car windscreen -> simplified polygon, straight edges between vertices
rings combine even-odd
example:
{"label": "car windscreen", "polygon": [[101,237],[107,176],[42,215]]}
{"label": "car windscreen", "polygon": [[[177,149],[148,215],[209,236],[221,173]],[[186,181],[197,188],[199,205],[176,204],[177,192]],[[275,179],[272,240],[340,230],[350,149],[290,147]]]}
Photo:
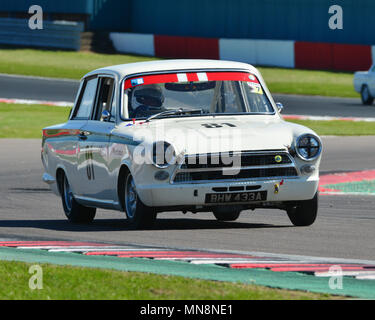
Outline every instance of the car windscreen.
{"label": "car windscreen", "polygon": [[[261,85],[256,76],[245,72],[204,72],[200,73],[158,74],[141,76],[125,80],[125,94],[127,94],[128,108],[128,118],[143,119],[161,112],[180,109],[189,110],[201,110],[201,115],[214,114],[273,114],[274,110]],[[166,117],[177,115],[165,115]],[[198,115],[194,112],[194,116]]]}

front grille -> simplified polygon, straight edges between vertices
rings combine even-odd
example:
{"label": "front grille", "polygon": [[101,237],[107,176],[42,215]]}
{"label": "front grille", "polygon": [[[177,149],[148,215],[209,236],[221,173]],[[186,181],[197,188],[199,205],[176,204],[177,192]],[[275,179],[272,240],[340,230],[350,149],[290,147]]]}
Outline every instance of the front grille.
{"label": "front grille", "polygon": [[[191,156],[186,158],[184,163],[181,165],[181,169],[195,169],[218,168],[225,168],[232,167],[233,164],[240,163],[242,167],[253,166],[277,165],[286,164],[292,164],[292,162],[288,155],[284,152],[280,153],[262,154],[255,154],[243,153],[238,155],[228,154],[223,154],[222,156],[214,155],[201,155]],[[280,156],[281,160],[278,162],[275,160],[276,156]]]}
{"label": "front grille", "polygon": [[[177,170],[172,181],[174,183],[195,183],[205,181],[209,181],[222,180],[226,181],[231,180],[235,181],[239,179],[243,180],[260,179],[268,179],[284,177],[296,177],[298,174],[291,157],[286,151],[275,151],[273,152],[258,152],[254,153],[248,152],[241,152],[240,154],[230,155],[232,157],[239,157],[231,163],[227,160],[223,159],[217,155],[199,155],[186,157],[184,161]],[[239,167],[235,165],[240,164]]]}
{"label": "front grille", "polygon": [[285,168],[279,168],[257,169],[252,169],[240,170],[238,174],[230,175],[224,174],[222,170],[220,171],[198,172],[183,172],[177,173],[175,177],[174,182],[188,182],[201,181],[224,180],[247,179],[265,178],[282,177],[292,177],[297,175],[296,169],[291,167]]}

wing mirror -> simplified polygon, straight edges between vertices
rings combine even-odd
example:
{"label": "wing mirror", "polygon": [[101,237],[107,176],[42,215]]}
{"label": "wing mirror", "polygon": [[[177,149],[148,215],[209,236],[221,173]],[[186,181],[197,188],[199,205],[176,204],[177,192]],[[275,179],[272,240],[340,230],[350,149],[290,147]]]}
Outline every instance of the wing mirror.
{"label": "wing mirror", "polygon": [[277,104],[276,102],[276,106],[280,114],[283,110],[284,108],[284,107],[282,103],[278,102]]}
{"label": "wing mirror", "polygon": [[108,110],[104,110],[102,113],[101,118],[102,121],[108,121],[110,119],[111,115],[109,111]]}

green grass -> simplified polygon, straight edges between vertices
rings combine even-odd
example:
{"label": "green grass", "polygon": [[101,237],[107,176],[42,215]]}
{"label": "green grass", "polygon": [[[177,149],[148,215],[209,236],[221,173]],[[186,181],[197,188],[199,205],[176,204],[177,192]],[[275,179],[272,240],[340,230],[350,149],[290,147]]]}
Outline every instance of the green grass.
{"label": "green grass", "polygon": [[87,73],[95,69],[111,65],[145,61],[154,60],[157,58],[131,55],[117,54],[103,54],[88,52],[58,51],[30,49],[12,49],[0,48],[0,73],[49,77],[60,78],[79,79]]}
{"label": "green grass", "polygon": [[371,135],[375,135],[375,122],[362,122],[342,121],[338,120],[330,121],[303,120],[288,120],[288,121],[299,124],[303,125],[310,128],[320,135],[348,136],[356,136]]}
{"label": "green grass", "polygon": [[[0,73],[62,78],[79,79],[88,72],[97,68],[111,65],[143,61],[157,60],[159,58],[120,54],[103,54],[88,52],[55,51],[47,50],[6,48],[2,47],[0,50]],[[259,69],[264,77],[269,88],[272,93],[278,93],[331,96],[344,97],[360,97],[353,89],[353,74],[336,72],[288,69],[261,67]]]}
{"label": "green grass", "polygon": [[[71,108],[63,107],[59,107],[36,105],[8,104],[0,103],[0,138],[41,138],[42,128],[51,125],[66,122]],[[361,135],[375,135],[375,122],[329,121],[295,120],[288,120],[291,122],[297,123],[308,127],[312,129],[320,135],[336,135],[340,136]]]}
{"label": "green grass", "polygon": [[324,294],[316,294],[304,292],[275,289],[252,285],[192,279],[175,276],[166,276],[134,272],[124,272],[120,271],[41,264],[43,275],[43,289],[30,290],[29,285],[29,280],[32,275],[28,272],[31,265],[26,263],[0,261],[0,300],[30,300],[34,299],[73,300],[115,300],[119,299],[140,300],[210,300],[214,299],[237,300],[318,300],[337,299],[337,297]]}
{"label": "green grass", "polygon": [[359,98],[359,94],[354,90],[353,83],[353,73],[338,72],[330,71],[301,70],[295,69],[269,68],[261,67],[259,69],[265,80],[269,89],[273,93],[279,93],[303,95],[314,95],[340,97],[348,97]]}
{"label": "green grass", "polygon": [[32,105],[10,104],[0,103],[0,138],[41,138],[42,134],[42,128],[51,125],[64,122],[67,120],[71,108],[63,107],[56,107],[36,105]]}

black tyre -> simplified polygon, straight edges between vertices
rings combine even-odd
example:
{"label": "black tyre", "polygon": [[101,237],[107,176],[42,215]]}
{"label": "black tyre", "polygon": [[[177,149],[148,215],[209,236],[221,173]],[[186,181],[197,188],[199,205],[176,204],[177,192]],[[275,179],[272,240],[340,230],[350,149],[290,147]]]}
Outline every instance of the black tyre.
{"label": "black tyre", "polygon": [[224,208],[217,208],[217,209],[213,211],[213,213],[215,217],[218,221],[233,221],[237,220],[241,212],[240,210],[231,210],[228,208],[222,207]]}
{"label": "black tyre", "polygon": [[372,105],[374,100],[374,97],[371,96],[369,89],[367,85],[364,85],[361,90],[361,96],[362,104],[367,105]]}
{"label": "black tyre", "polygon": [[288,216],[290,220],[294,226],[308,226],[312,225],[315,221],[317,216],[318,208],[318,193],[316,193],[313,199],[304,201],[300,201],[292,205],[288,206],[287,211]]}
{"label": "black tyre", "polygon": [[63,206],[65,214],[69,221],[75,223],[88,223],[92,222],[95,217],[96,212],[96,208],[86,207],[78,203],[75,199],[72,192],[66,175],[63,175],[60,180],[60,190],[62,201]]}
{"label": "black tyre", "polygon": [[153,226],[157,215],[156,211],[152,208],[145,205],[140,199],[137,192],[134,180],[131,174],[128,172],[123,181],[124,185],[123,192],[121,196],[124,210],[129,224],[131,229],[145,229],[149,228]]}

